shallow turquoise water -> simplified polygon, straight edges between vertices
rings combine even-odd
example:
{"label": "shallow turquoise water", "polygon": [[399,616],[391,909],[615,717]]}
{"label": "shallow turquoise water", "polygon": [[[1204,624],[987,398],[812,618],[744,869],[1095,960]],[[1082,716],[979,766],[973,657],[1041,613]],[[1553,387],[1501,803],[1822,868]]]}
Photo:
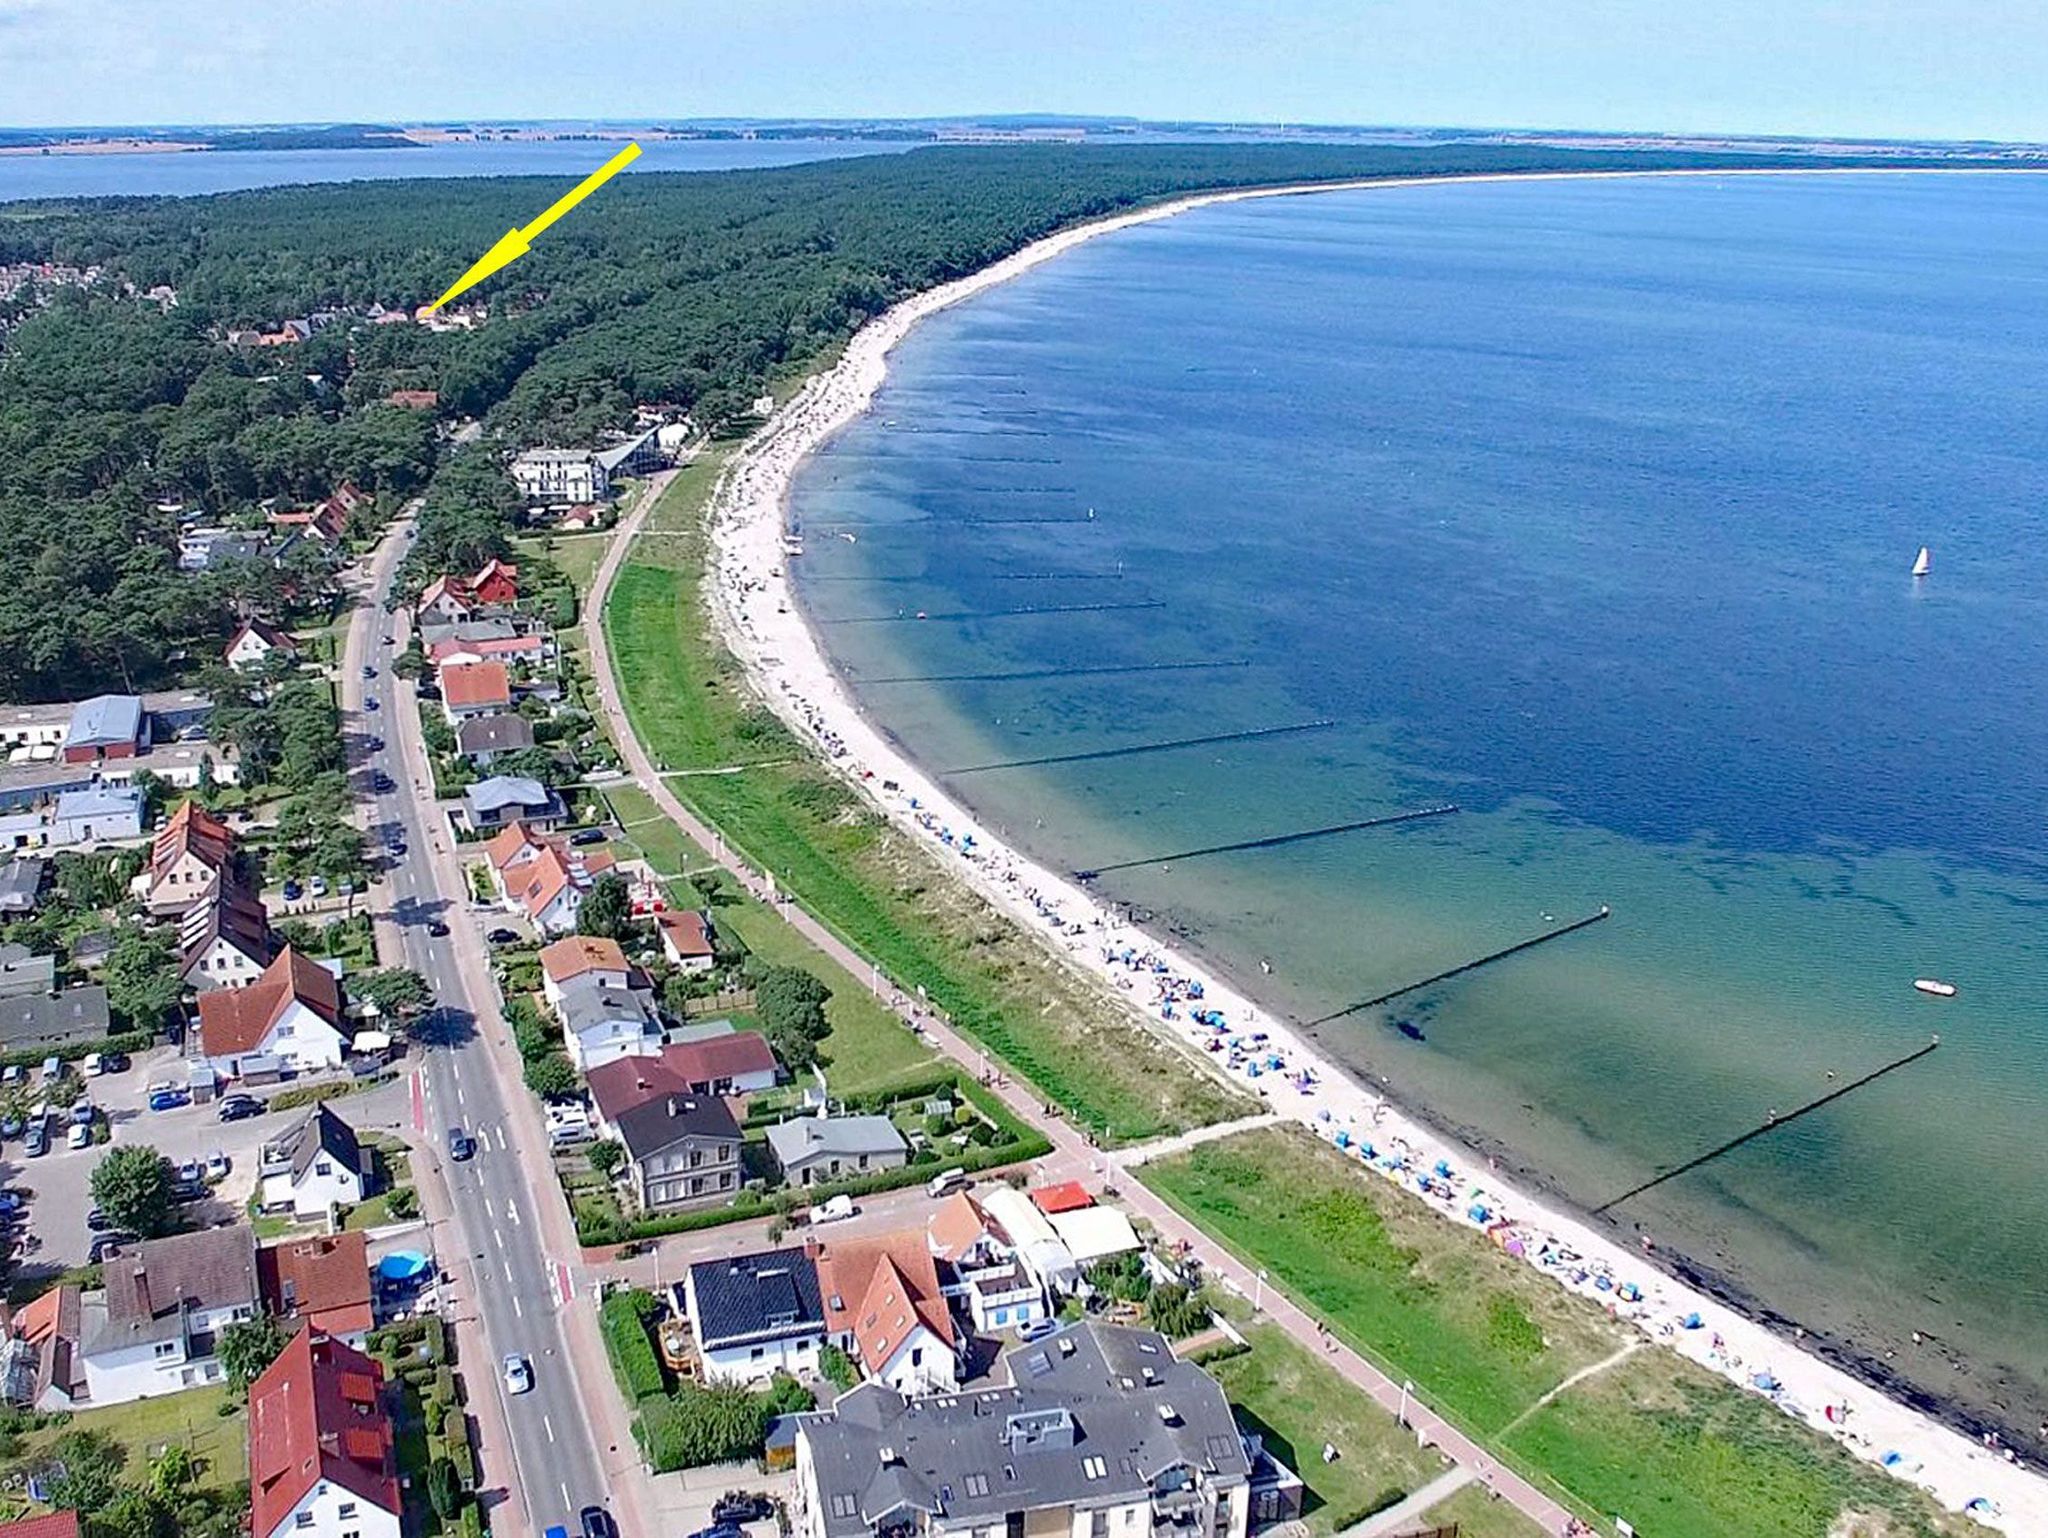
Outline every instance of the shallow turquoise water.
{"label": "shallow turquoise water", "polygon": [[[2030,1432],[2048,1411],[2048,869],[2048,713],[2041,708],[2048,570],[2048,183],[2034,178],[1852,177],[1539,183],[1372,191],[1213,209],[1100,240],[929,322],[900,349],[876,411],[811,463],[797,487],[805,606],[869,710],[977,809],[1048,862],[1073,870],[1456,800],[1454,818],[1107,874],[1103,890],[1152,911],[1276,1008],[1309,1020],[1610,903],[1615,917],[1587,932],[1322,1029],[1331,1050],[1588,1206],[1943,1033],[1933,1057],[1621,1208],[1619,1220],[1888,1369]],[[1332,727],[1225,746],[1005,770],[987,764],[1327,718]],[[1910,988],[1923,975],[1955,979],[1961,997],[1938,1005]],[[989,677],[1167,663],[1172,670]],[[1916,585],[1906,568],[1924,542],[1936,571]]]}

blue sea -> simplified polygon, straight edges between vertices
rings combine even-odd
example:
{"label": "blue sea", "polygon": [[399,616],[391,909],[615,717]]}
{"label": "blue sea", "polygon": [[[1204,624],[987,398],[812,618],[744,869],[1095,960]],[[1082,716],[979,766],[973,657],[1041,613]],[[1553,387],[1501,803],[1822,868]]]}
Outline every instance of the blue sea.
{"label": "blue sea", "polygon": [[[90,155],[0,155],[0,202],[31,199],[127,195],[197,195],[280,185],[390,179],[527,175],[582,176],[603,162],[619,145],[602,141],[564,139],[441,143],[401,149],[194,152]],[[908,150],[915,144],[848,140],[648,140],[632,172],[738,170]]]}
{"label": "blue sea", "polygon": [[[1419,823],[1105,872],[1098,886],[1204,953],[1275,1009],[1308,1023],[1609,905],[1606,923],[1315,1029],[1342,1061],[1586,1209],[1942,1036],[1939,1051],[1619,1207],[1607,1220],[1864,1364],[2028,1434],[2048,1411],[2048,433],[2048,179],[1907,174],[1492,183],[1364,191],[1215,207],[1098,240],[926,323],[899,350],[875,410],[809,463],[796,491],[802,602],[866,708],[976,811],[1053,866],[1079,871],[1451,802],[1461,811]],[[1028,761],[1285,725],[1293,734],[1061,764]],[[1916,993],[1918,977],[1953,980],[1952,1001]]]}

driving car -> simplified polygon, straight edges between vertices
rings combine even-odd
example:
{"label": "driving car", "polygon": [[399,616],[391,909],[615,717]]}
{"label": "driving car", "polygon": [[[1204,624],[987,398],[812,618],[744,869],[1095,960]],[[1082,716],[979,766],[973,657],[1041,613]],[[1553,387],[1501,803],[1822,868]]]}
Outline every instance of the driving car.
{"label": "driving car", "polygon": [[218,1119],[223,1122],[231,1122],[263,1114],[266,1104],[255,1096],[237,1093],[224,1097],[219,1103],[217,1109]]}
{"label": "driving car", "polygon": [[815,1224],[827,1223],[848,1219],[856,1215],[858,1209],[850,1195],[842,1193],[834,1196],[812,1208],[810,1212],[811,1221]]}
{"label": "driving car", "polygon": [[619,1531],[615,1521],[607,1510],[601,1506],[591,1505],[582,1509],[579,1516],[583,1538],[618,1538]]}
{"label": "driving car", "polygon": [[361,675],[364,680],[374,679],[377,675],[377,670],[374,665],[364,664],[361,670]]}
{"label": "driving car", "polygon": [[446,938],[451,934],[450,927],[445,921],[435,920],[428,924],[427,931],[431,938]]}
{"label": "driving car", "polygon": [[368,742],[368,750],[372,752],[380,752],[384,750],[386,745],[384,739],[373,735]]}
{"label": "driving car", "polygon": [[367,697],[363,702],[363,708],[365,712],[372,713],[379,711],[381,707],[379,701],[374,697]]}
{"label": "driving car", "polygon": [[511,1395],[519,1395],[530,1391],[533,1386],[533,1377],[530,1365],[524,1357],[517,1354],[508,1354],[503,1361],[502,1368],[505,1391]]}
{"label": "driving car", "polygon": [[451,1159],[457,1162],[463,1162],[472,1157],[476,1151],[476,1143],[463,1127],[458,1126],[448,1129],[448,1146]]}

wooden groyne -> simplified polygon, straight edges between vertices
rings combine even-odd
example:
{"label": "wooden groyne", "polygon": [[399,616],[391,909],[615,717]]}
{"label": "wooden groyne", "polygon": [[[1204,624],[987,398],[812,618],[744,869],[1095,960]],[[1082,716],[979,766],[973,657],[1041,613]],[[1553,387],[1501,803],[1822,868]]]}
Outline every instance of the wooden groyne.
{"label": "wooden groyne", "polygon": [[1613,1208],[1660,1185],[1712,1162],[1756,1139],[1777,1130],[1933,1053],[1941,1043],[1937,1034],[1925,1045],[1782,1115],[1773,1112],[1759,1125],[1676,1167],[1669,1169],[1592,1209],[1594,1216],[1605,1214]]}
{"label": "wooden groyne", "polygon": [[1420,990],[1476,970],[1585,929],[1606,919],[1611,915],[1611,908],[1604,904],[1597,912],[1474,959],[1460,965],[1370,998],[1359,1001],[1308,1022],[1311,1029],[1382,1005]]}
{"label": "wooden groyne", "polygon": [[1460,809],[1455,803],[1437,806],[1322,827],[1210,846],[1163,855],[1116,862],[1072,873],[1078,881],[1088,882],[1105,873],[1188,860],[1221,853],[1278,847],[1352,832],[1385,827],[1448,815]]}
{"label": "wooden groyne", "polygon": [[961,775],[1019,768],[1102,760],[1173,751],[1193,747],[1260,740],[1321,730],[1336,725],[1334,718],[1200,736],[1156,741],[1118,747],[973,765],[947,771],[947,775]]}

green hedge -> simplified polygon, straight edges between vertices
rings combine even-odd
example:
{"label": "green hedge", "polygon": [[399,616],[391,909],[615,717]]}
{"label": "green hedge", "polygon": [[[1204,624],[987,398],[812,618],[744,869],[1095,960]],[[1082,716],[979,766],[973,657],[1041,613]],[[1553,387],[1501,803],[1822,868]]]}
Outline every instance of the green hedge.
{"label": "green hedge", "polygon": [[629,1401],[637,1403],[663,1396],[667,1390],[667,1378],[647,1326],[661,1308],[653,1294],[637,1288],[611,1293],[600,1307],[600,1325],[614,1370]]}
{"label": "green hedge", "polygon": [[372,1076],[285,1089],[270,1096],[267,1103],[272,1112],[304,1107],[330,1099],[344,1097],[392,1082],[398,1077],[396,1071],[387,1071]]}
{"label": "green hedge", "polygon": [[466,1417],[460,1406],[452,1406],[444,1413],[441,1424],[441,1435],[447,1457],[455,1468],[458,1479],[465,1490],[474,1489],[478,1480],[474,1454],[469,1441]]}

